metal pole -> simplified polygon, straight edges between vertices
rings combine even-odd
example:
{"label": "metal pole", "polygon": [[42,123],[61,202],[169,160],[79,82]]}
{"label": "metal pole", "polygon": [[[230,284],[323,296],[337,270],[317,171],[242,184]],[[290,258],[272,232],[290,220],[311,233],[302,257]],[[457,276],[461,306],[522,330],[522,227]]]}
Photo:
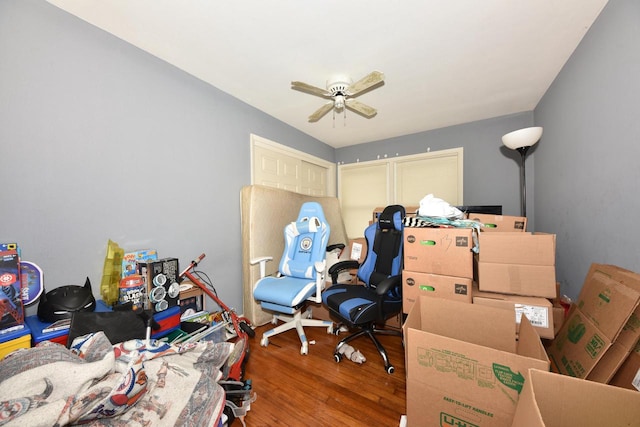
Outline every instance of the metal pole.
{"label": "metal pole", "polygon": [[517,149],[521,155],[521,212],[521,216],[526,217],[526,177],[525,158],[528,150],[531,146],[524,146],[526,147],[521,147]]}

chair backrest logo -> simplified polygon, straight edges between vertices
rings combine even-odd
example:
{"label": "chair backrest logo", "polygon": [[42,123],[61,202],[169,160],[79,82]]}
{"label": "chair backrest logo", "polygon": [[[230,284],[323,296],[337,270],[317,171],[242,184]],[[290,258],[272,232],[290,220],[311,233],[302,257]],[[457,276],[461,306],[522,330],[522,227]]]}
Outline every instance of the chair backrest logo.
{"label": "chair backrest logo", "polygon": [[310,237],[306,237],[302,239],[301,238],[300,245],[301,250],[305,251],[309,251],[311,249],[312,245],[312,240]]}

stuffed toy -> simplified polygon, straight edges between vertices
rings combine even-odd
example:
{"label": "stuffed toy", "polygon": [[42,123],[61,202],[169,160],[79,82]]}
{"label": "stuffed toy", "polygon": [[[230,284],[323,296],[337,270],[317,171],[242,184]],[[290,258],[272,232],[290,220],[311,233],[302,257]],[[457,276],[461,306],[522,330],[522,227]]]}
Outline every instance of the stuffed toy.
{"label": "stuffed toy", "polygon": [[365,363],[366,359],[362,353],[358,350],[356,350],[351,346],[347,344],[343,344],[338,350],[339,353],[344,355],[348,359],[356,363],[360,364]]}

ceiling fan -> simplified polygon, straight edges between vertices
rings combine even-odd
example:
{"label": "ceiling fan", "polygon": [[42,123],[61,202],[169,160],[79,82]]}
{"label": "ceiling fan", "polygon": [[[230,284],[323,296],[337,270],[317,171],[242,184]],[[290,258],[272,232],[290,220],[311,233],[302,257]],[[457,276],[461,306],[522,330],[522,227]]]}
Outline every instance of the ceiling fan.
{"label": "ceiling fan", "polygon": [[291,88],[297,90],[325,98],[330,100],[308,117],[308,122],[316,122],[331,110],[342,112],[345,108],[353,111],[367,118],[371,118],[377,114],[377,110],[372,107],[355,100],[354,98],[366,92],[384,84],[384,74],[378,71],[374,71],[352,84],[350,78],[343,76],[334,77],[327,81],[326,89],[322,89],[318,87],[297,81],[291,82]]}

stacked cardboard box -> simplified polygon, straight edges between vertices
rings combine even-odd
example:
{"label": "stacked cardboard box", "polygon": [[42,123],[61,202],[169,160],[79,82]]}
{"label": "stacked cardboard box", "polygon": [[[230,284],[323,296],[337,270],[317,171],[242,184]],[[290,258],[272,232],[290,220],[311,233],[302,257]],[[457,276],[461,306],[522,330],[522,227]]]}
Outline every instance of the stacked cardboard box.
{"label": "stacked cardboard box", "polygon": [[592,264],[584,283],[577,302],[572,308],[565,323],[548,349],[552,370],[558,373],[605,383],[609,382],[634,349],[640,338],[640,275],[613,265]]}
{"label": "stacked cardboard box", "polygon": [[403,328],[405,341],[407,378],[407,418],[410,426],[474,426],[481,427],[510,425],[518,402],[520,392],[525,384],[525,376],[529,368],[549,370],[549,361],[537,332],[524,317],[520,328],[520,335],[517,341],[512,313],[506,310],[484,306],[428,297],[421,295],[412,307]]}
{"label": "stacked cardboard box", "polygon": [[531,297],[505,294],[481,291],[474,288],[473,293],[473,303],[477,304],[490,306],[498,308],[508,309],[515,314],[516,332],[518,333],[522,317],[525,316],[536,330],[541,338],[553,339],[555,335],[554,330],[553,306],[551,300],[540,297]]}
{"label": "stacked cardboard box", "polygon": [[481,224],[481,230],[484,232],[522,232],[526,231],[527,223],[527,218],[523,217],[500,215],[492,215],[476,213],[468,213],[468,219],[479,222]]}
{"label": "stacked cardboard box", "polygon": [[554,310],[550,298],[557,297],[557,285],[555,281],[555,235],[549,234],[526,232],[526,217],[521,217],[470,213],[469,218],[483,224],[479,238],[479,251],[474,260],[474,278],[477,287],[474,291],[473,303],[508,309],[513,313],[518,328],[523,314],[537,330],[542,338],[552,339],[555,335]]}
{"label": "stacked cardboard box", "polygon": [[456,300],[470,303],[472,296],[474,230],[470,228],[457,228],[449,227],[433,228],[425,227],[421,228],[405,227],[404,232],[403,308],[403,313],[408,313],[419,294],[423,295]]}
{"label": "stacked cardboard box", "polygon": [[555,234],[520,232],[509,232],[493,233],[481,232],[479,238],[479,252],[477,258],[477,278],[479,290],[517,295],[556,298],[555,252],[556,238]]}

